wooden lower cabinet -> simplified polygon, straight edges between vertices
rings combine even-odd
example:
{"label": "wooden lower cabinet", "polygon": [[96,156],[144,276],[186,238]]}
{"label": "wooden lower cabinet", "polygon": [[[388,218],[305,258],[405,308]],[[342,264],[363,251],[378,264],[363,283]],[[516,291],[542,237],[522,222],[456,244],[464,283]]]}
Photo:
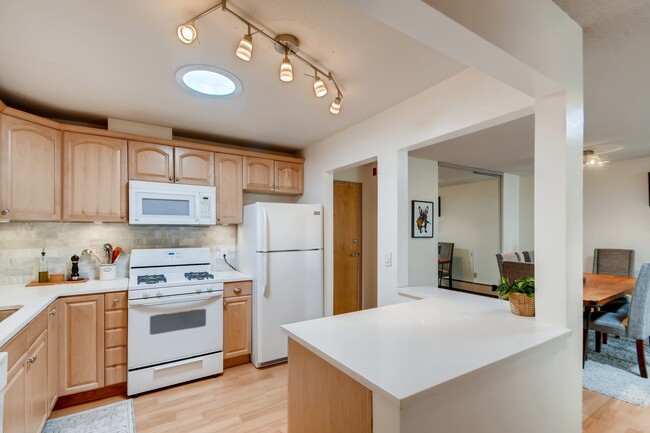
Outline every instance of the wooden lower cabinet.
{"label": "wooden lower cabinet", "polygon": [[48,338],[48,397],[50,410],[52,410],[58,398],[59,390],[59,322],[57,314],[58,301],[55,301],[48,307],[47,312],[48,324],[47,326]]}
{"label": "wooden lower cabinet", "polygon": [[4,401],[3,427],[5,432],[20,433],[28,433],[27,424],[28,423],[27,410],[26,366],[23,359],[9,371],[8,378],[8,382],[5,388]]}
{"label": "wooden lower cabinet", "polygon": [[[248,362],[248,358],[251,352],[251,331],[252,309],[251,282],[247,281],[234,283],[224,283],[224,308],[223,321],[224,325],[223,336],[223,353],[226,366],[233,366],[244,362]],[[231,359],[241,360],[241,362],[229,363]]]}
{"label": "wooden lower cabinet", "polygon": [[104,387],[104,294],[69,297],[59,299],[60,361],[60,380],[59,395],[63,396],[96,389]]}
{"label": "wooden lower cabinet", "polygon": [[27,410],[28,420],[28,431],[33,432],[41,432],[50,413],[50,404],[48,396],[48,345],[47,330],[45,330],[28,351],[26,363],[26,394],[28,397],[28,406]]}
{"label": "wooden lower cabinet", "polygon": [[104,295],[105,315],[104,321],[105,327],[104,352],[104,363],[105,367],[104,376],[104,386],[110,386],[126,382],[127,376],[127,296],[125,292],[108,293]]}

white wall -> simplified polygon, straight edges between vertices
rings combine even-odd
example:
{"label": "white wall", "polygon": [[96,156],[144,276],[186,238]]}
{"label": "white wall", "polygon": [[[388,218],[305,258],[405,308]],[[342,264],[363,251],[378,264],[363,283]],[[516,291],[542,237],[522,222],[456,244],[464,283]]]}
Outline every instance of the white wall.
{"label": "white wall", "polygon": [[373,308],[377,306],[377,176],[373,176],[373,169],[377,167],[376,161],[375,162],[340,171],[334,174],[334,179],[338,180],[362,183],[362,247],[361,251],[362,267],[362,309]]}
{"label": "white wall", "polygon": [[635,250],[635,274],[637,274],[642,263],[650,260],[650,213],[648,183],[648,172],[650,172],[650,157],[630,160],[613,162],[597,168],[584,169],[584,252],[584,272],[592,272],[593,248],[619,248]]}
{"label": "white wall", "polygon": [[500,251],[519,251],[519,183],[519,176],[508,173],[504,173],[501,179],[501,229],[501,246]]}
{"label": "white wall", "polygon": [[520,176],[519,189],[519,250],[522,251],[534,250],[534,175],[533,173]]}
{"label": "white wall", "polygon": [[498,177],[488,177],[483,181],[439,188],[442,212],[439,222],[440,242],[454,242],[453,279],[488,284],[495,284],[499,278],[495,255],[499,251],[500,243],[499,233],[500,219],[500,182]]}
{"label": "white wall", "polygon": [[[437,286],[438,281],[437,252],[438,235],[439,233],[437,201],[438,193],[438,162],[412,157],[408,157],[408,178],[409,216],[411,217],[411,200],[429,201],[434,203],[433,209],[428,213],[432,222],[433,238],[417,238],[409,237],[408,246],[408,284],[412,286]],[[409,221],[409,230],[411,230],[410,225],[411,219]]]}

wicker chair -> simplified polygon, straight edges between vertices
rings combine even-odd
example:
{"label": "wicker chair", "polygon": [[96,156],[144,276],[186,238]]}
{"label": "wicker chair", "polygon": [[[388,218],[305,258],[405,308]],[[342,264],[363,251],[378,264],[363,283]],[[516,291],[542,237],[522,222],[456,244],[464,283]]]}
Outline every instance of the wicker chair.
{"label": "wicker chair", "polygon": [[532,263],[519,262],[507,261],[502,261],[502,269],[503,271],[502,276],[504,277],[511,283],[519,279],[529,277],[534,277],[534,264]]}
{"label": "wicker chair", "polygon": [[531,251],[523,251],[523,255],[524,261],[530,263],[534,263],[534,250],[529,250]]}
{"label": "wicker chair", "polygon": [[496,257],[500,275],[500,277],[503,277],[503,271],[502,264],[504,261],[517,262],[521,262],[521,256],[516,252],[512,252],[508,253],[496,254]]}

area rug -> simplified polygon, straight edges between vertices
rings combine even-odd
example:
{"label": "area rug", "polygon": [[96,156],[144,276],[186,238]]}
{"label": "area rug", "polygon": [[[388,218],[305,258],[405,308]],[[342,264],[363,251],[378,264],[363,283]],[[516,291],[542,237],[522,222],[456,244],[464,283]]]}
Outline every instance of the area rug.
{"label": "area rug", "polygon": [[[635,341],[630,339],[609,337],[607,345],[603,344],[600,354],[594,351],[594,334],[590,332],[589,355],[583,373],[583,387],[589,390],[641,407],[646,407],[650,405],[650,380],[640,377],[637,359]],[[650,360],[650,350],[646,343],[646,358]]]}
{"label": "area rug", "polygon": [[136,433],[133,405],[133,400],[127,400],[93,409],[78,413],[48,420],[42,433]]}

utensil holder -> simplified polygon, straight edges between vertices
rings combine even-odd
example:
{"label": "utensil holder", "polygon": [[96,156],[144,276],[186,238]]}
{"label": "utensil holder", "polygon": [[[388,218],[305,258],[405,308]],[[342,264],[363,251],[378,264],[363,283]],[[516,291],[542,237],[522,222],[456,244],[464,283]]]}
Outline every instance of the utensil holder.
{"label": "utensil holder", "polygon": [[105,281],[112,280],[116,279],[116,265],[114,264],[100,264],[99,267],[99,280]]}

